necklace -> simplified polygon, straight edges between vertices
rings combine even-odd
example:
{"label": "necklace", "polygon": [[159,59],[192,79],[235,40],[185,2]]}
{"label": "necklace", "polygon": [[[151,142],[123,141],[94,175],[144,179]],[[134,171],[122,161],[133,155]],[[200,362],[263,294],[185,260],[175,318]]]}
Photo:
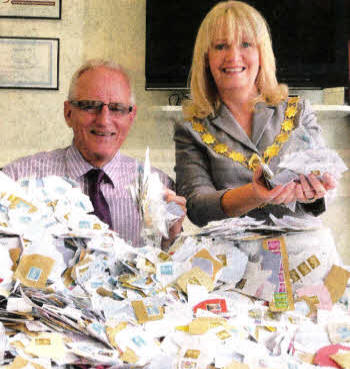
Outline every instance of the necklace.
{"label": "necklace", "polygon": [[297,105],[300,97],[290,97],[287,102],[287,106],[284,115],[284,120],[281,124],[281,129],[279,134],[275,138],[273,143],[269,146],[266,149],[261,157],[255,153],[248,158],[242,153],[237,151],[232,150],[225,144],[218,141],[216,137],[210,133],[204,125],[199,120],[194,118],[191,122],[193,130],[200,134],[201,139],[205,144],[213,149],[217,153],[230,159],[235,162],[237,162],[249,169],[249,170],[254,171],[261,162],[268,164],[273,157],[277,156],[284,143],[288,141],[292,132],[295,127],[294,121],[297,111]]}

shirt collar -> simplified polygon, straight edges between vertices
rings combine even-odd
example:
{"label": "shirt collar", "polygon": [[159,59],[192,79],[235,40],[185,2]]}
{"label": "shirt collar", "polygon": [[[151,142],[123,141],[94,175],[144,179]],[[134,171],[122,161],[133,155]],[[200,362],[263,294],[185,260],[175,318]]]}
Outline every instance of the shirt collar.
{"label": "shirt collar", "polygon": [[[94,168],[90,163],[86,161],[82,155],[73,143],[68,149],[66,153],[66,159],[68,175],[71,179],[78,180],[83,176],[90,170]],[[112,182],[114,188],[118,180],[118,175],[120,163],[120,155],[119,150],[112,159],[111,161],[106,164],[101,168],[105,172]]]}
{"label": "shirt collar", "polygon": [[72,144],[68,149],[66,153],[66,161],[68,176],[73,179],[77,180],[81,177],[85,175],[89,170],[93,168],[91,164],[86,161],[79,151],[75,146],[73,142]]}
{"label": "shirt collar", "polygon": [[108,176],[112,182],[114,188],[119,181],[120,168],[121,162],[121,155],[119,151],[114,155],[114,156],[111,161],[110,161],[102,167],[104,171]]}

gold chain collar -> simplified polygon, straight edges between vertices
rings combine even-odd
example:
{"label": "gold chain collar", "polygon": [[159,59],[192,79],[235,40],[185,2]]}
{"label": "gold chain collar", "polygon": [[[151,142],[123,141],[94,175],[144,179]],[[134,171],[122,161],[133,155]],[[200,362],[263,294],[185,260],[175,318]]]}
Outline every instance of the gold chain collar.
{"label": "gold chain collar", "polygon": [[243,153],[232,150],[225,144],[218,141],[216,137],[210,133],[204,125],[198,120],[194,119],[191,123],[194,131],[198,132],[203,142],[217,153],[230,159],[235,162],[238,162],[250,170],[254,171],[257,166],[258,166],[262,160],[265,164],[269,164],[272,158],[278,155],[279,152],[284,143],[287,142],[295,126],[294,121],[297,111],[297,105],[300,97],[289,97],[287,103],[287,107],[284,116],[284,120],[281,125],[281,131],[275,138],[273,144],[267,147],[261,159],[256,153],[252,154],[250,158],[247,158]]}

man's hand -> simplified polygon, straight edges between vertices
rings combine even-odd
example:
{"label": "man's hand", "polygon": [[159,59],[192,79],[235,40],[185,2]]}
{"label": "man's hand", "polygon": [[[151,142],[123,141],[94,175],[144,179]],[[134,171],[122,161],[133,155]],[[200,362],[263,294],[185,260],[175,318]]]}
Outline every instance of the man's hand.
{"label": "man's hand", "polygon": [[183,211],[183,216],[173,224],[169,231],[168,239],[163,238],[162,241],[162,248],[167,248],[170,246],[177,236],[177,235],[181,233],[182,229],[182,224],[187,212],[186,205],[186,200],[185,198],[181,196],[177,196],[175,192],[169,189],[165,189],[165,192],[164,199],[167,203],[172,202],[173,202],[179,205]]}

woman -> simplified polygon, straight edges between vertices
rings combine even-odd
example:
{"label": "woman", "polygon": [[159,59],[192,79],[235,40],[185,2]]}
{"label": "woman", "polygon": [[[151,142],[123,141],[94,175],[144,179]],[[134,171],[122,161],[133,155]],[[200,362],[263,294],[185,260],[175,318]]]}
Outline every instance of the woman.
{"label": "woman", "polygon": [[[258,219],[268,219],[270,212],[279,217],[286,214],[300,216],[308,212],[318,215],[322,210],[323,198],[327,191],[335,187],[335,180],[327,173],[320,181],[313,173],[283,186],[278,186],[270,190],[266,187],[262,174],[262,169],[257,163],[262,160],[274,171],[277,166],[283,147],[290,137],[295,126],[303,125],[315,137],[321,132],[308,102],[298,98],[288,99],[288,87],[277,83],[275,62],[267,24],[259,12],[250,6],[240,1],[226,1],[217,4],[207,15],[200,26],[196,40],[191,71],[191,100],[182,107],[187,122],[177,125],[175,133],[176,149],[176,179],[178,192],[187,198],[188,217],[199,226],[205,225],[208,221],[247,214]],[[295,212],[284,206],[297,201]]]}

